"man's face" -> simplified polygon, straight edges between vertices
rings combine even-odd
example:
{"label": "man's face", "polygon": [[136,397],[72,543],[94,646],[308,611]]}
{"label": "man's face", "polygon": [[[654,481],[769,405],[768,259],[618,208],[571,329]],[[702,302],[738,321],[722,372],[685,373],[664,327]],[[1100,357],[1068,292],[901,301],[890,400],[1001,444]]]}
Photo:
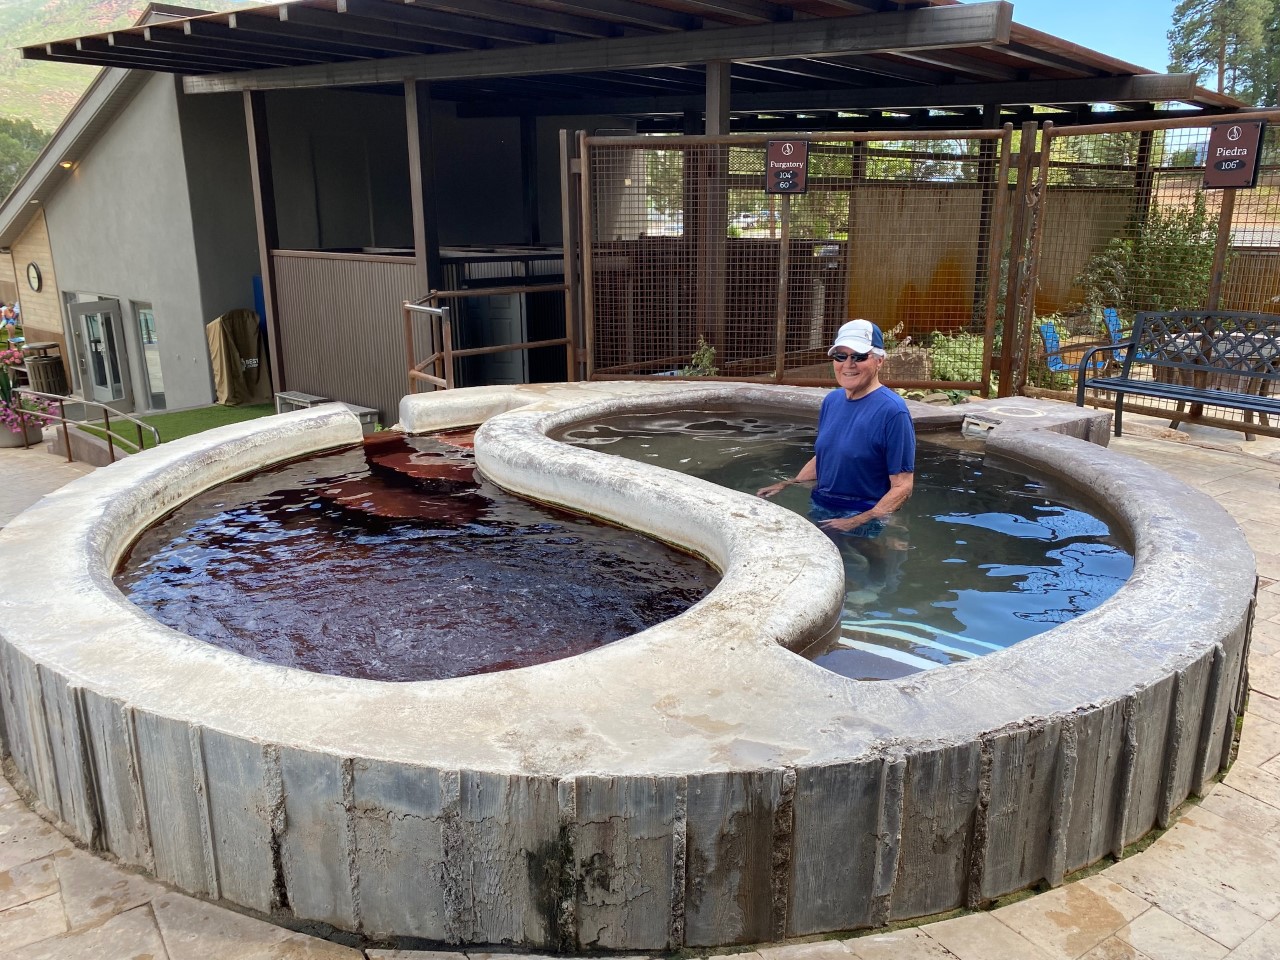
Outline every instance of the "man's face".
{"label": "man's face", "polygon": [[874,355],[869,356],[861,362],[856,361],[857,355],[848,350],[840,351],[848,355],[843,362],[833,359],[833,367],[838,385],[846,390],[855,393],[870,386],[876,378],[880,366],[884,359]]}

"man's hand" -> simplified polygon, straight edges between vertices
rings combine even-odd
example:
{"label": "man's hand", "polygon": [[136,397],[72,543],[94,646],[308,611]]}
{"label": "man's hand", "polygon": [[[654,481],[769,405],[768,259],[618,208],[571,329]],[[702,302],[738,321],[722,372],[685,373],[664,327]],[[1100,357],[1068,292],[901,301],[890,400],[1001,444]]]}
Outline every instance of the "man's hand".
{"label": "man's hand", "polygon": [[781,481],[759,489],[756,495],[765,498],[771,498],[784,489],[789,485],[791,481]]}
{"label": "man's hand", "polygon": [[853,516],[828,520],[820,522],[819,526],[825,530],[841,532],[848,532],[874,519],[872,511],[866,511]]}

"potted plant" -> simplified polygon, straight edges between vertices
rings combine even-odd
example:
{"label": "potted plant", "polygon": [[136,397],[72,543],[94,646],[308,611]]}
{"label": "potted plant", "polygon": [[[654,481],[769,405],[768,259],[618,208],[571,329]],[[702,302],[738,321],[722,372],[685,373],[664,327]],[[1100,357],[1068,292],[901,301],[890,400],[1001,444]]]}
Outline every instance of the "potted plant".
{"label": "potted plant", "polygon": [[34,414],[47,413],[50,408],[46,401],[24,397],[15,389],[13,369],[23,363],[22,351],[15,347],[0,349],[0,447],[22,446],[40,442],[44,420]]}

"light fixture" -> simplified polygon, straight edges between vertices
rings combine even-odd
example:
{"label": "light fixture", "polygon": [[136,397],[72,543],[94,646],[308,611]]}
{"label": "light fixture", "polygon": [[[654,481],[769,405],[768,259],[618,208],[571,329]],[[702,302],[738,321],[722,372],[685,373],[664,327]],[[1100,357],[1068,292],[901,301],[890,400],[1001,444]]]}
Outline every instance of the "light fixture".
{"label": "light fixture", "polygon": [[74,165],[74,161],[67,159],[65,159],[59,163],[59,166],[64,169],[71,169]]}

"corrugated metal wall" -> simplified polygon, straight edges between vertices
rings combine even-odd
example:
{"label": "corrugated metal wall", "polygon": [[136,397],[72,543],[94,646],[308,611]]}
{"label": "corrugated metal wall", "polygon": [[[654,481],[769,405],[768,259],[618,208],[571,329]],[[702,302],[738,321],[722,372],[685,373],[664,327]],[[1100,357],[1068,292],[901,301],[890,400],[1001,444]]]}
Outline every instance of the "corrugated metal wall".
{"label": "corrugated metal wall", "polygon": [[420,277],[413,260],[405,258],[289,251],[273,252],[287,388],[378,409],[380,422],[388,427],[397,421],[399,399],[408,392],[402,311],[402,303],[425,295],[425,278]]}

